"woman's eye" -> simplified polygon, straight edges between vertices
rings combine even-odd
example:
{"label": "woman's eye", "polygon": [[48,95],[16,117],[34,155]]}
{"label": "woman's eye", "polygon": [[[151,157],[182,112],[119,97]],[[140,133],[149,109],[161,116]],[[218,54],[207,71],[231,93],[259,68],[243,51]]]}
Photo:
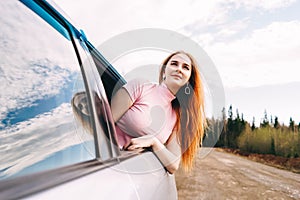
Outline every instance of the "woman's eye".
{"label": "woman's eye", "polygon": [[171,65],[177,65],[177,62],[171,62]]}
{"label": "woman's eye", "polygon": [[185,69],[188,70],[191,69],[186,65],[182,67]]}

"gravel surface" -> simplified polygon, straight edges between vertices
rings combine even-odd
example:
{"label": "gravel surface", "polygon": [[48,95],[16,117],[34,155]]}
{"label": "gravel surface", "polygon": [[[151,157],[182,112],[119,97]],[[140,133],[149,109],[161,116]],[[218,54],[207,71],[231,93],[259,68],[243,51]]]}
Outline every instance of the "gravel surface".
{"label": "gravel surface", "polygon": [[[201,154],[198,155],[196,162],[195,169],[190,173],[185,173],[179,170],[175,175],[176,179],[179,200],[200,199],[210,200],[235,199],[275,199],[300,199],[300,174],[298,174],[284,170],[279,169],[255,162],[236,155],[216,150],[203,149]],[[203,152],[209,152],[209,153],[205,155],[203,157]]]}

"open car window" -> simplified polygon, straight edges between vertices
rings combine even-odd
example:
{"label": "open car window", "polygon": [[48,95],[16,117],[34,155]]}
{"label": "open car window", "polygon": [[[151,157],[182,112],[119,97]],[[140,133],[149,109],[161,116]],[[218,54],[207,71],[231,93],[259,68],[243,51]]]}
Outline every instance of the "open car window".
{"label": "open car window", "polygon": [[1,83],[0,108],[0,176],[1,180],[64,166],[90,160],[96,158],[94,137],[75,117],[71,102],[75,95],[86,90],[84,81],[72,43],[60,34],[48,24],[21,3],[17,1],[0,1],[0,14],[6,17],[0,17],[1,22],[0,45],[0,79]]}

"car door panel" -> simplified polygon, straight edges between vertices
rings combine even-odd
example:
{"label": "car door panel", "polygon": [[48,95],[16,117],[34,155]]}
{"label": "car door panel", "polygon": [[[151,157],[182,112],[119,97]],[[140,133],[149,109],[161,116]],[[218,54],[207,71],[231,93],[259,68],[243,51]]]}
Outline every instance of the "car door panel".
{"label": "car door panel", "polygon": [[[0,45],[0,79],[2,83],[0,101],[0,199],[81,199],[85,198],[94,199],[176,199],[177,195],[174,175],[169,175],[152,151],[132,152],[120,151],[116,142],[114,124],[110,111],[109,102],[115,90],[122,86],[126,81],[88,40],[47,1],[14,0],[10,1],[0,0],[0,8],[2,15],[0,19],[1,26]],[[84,94],[84,104],[80,101],[77,105],[86,115],[88,129],[76,116],[74,108],[74,98]]]}

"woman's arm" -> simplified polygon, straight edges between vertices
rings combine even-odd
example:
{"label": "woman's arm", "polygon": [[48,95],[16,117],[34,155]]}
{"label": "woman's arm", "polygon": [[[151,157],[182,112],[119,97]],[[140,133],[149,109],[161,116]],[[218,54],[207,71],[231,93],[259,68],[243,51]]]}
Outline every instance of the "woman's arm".
{"label": "woman's arm", "polygon": [[152,147],[153,151],[168,171],[172,174],[179,168],[179,166],[181,158],[181,149],[176,137],[176,132],[172,133],[166,145],[162,144],[156,137],[152,135],[148,135],[136,138],[131,139],[131,143],[128,145],[127,149],[129,150],[133,150],[139,148],[148,147]]}
{"label": "woman's arm", "polygon": [[[158,143],[157,145],[153,145],[152,148],[154,152],[161,161],[168,171],[172,174],[176,172],[178,170],[181,159],[181,148],[176,136],[176,133],[172,133],[166,145],[164,145],[158,140],[157,139]],[[161,144],[163,146],[160,148]]]}
{"label": "woman's arm", "polygon": [[[177,141],[176,134],[175,132],[171,134],[166,145],[162,144],[155,136],[151,135],[147,135],[136,138],[131,139],[131,144],[125,145],[125,149],[132,150],[139,148],[151,147],[156,155],[162,163],[171,174],[175,172],[178,168],[180,163],[181,155],[181,150],[180,146]],[[112,98],[111,103],[111,109],[114,122],[117,122],[122,116],[133,104],[133,102],[125,88],[120,88]]]}
{"label": "woman's arm", "polygon": [[125,88],[120,88],[112,98],[111,103],[111,107],[112,115],[115,123],[116,122],[117,122],[126,111],[131,107],[133,103],[128,93]]}

